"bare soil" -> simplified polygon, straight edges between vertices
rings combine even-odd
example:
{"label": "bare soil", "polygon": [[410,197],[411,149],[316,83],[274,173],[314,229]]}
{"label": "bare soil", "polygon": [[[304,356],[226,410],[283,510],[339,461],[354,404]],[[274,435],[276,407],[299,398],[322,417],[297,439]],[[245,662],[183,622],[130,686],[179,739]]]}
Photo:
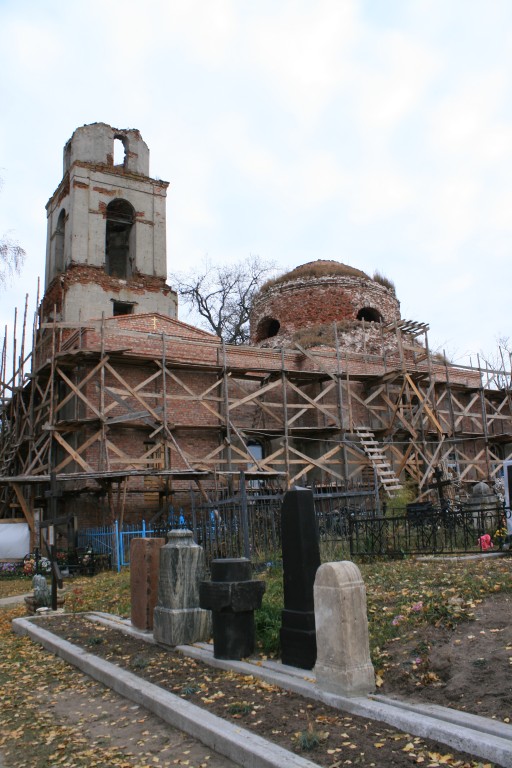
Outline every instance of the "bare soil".
{"label": "bare soil", "polygon": [[384,682],[379,692],[393,697],[445,706],[508,722],[512,721],[512,595],[500,594],[485,600],[476,607],[474,621],[460,623],[452,629],[430,626],[406,638],[391,642],[388,647],[388,660],[382,676]]}
{"label": "bare soil", "polygon": [[[46,627],[56,634],[100,657],[125,668],[189,701],[310,759],[319,765],[335,768],[346,765],[383,766],[408,766],[419,763],[424,765],[481,766],[481,761],[454,751],[439,743],[406,734],[380,723],[344,713],[282,690],[252,677],[223,672],[186,658],[180,654],[151,645],[81,617],[82,616],[48,616]],[[510,621],[510,598],[499,596],[478,606],[475,622],[467,622],[452,630],[429,628],[419,635],[392,642],[382,675],[384,682],[379,691],[388,695],[449,706],[508,721],[512,698],[509,658],[512,654],[512,625]],[[308,749],[307,740],[317,744]]]}

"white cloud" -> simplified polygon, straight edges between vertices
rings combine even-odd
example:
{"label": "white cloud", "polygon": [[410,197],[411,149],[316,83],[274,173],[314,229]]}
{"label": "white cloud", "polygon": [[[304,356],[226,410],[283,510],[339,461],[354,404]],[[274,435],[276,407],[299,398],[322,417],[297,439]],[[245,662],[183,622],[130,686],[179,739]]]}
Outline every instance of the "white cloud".
{"label": "white cloud", "polygon": [[285,2],[272,5],[270,13],[255,15],[247,29],[250,50],[256,67],[267,76],[269,87],[275,90],[277,99],[300,120],[308,124],[314,124],[342,84],[350,78],[347,55],[358,34],[356,3],[350,0],[341,3],[336,0],[323,0],[323,2],[309,3]]}
{"label": "white cloud", "polygon": [[512,83],[507,82],[503,74],[492,71],[486,75],[461,84],[431,111],[431,137],[434,149],[447,154],[457,156],[466,155],[473,166],[483,163],[496,162],[506,156],[510,159],[512,152],[510,141],[512,130],[512,124],[504,121],[501,114],[503,106],[507,101],[507,93]]}
{"label": "white cloud", "polygon": [[441,64],[439,55],[415,38],[409,39],[403,32],[379,33],[368,33],[370,40],[366,45],[370,52],[368,60],[363,61],[355,72],[353,90],[357,92],[358,128],[365,133],[367,142],[379,141],[381,132],[387,134],[416,109],[424,109],[423,104],[428,88],[439,71]]}
{"label": "white cloud", "polygon": [[412,180],[399,172],[397,168],[387,167],[381,164],[376,167],[365,166],[361,171],[354,174],[349,187],[348,203],[352,221],[358,225],[364,225],[396,214],[413,204],[414,192],[414,186]]}
{"label": "white cloud", "polygon": [[[97,120],[140,129],[151,150],[151,171],[171,182],[168,199],[169,269],[201,261],[207,251],[218,260],[243,257],[251,250],[286,265],[318,257],[341,257],[368,270],[376,266],[397,282],[408,316],[431,322],[437,336],[458,335],[462,349],[494,339],[505,322],[497,312],[511,278],[512,208],[512,8],[507,1],[423,0],[391,4],[342,0],[262,0],[253,4],[224,0],[148,0],[143,10],[135,0],[106,4],[99,0],[4,1],[0,7],[0,65],[5,74],[0,86],[4,119],[0,131],[0,171],[6,181],[0,197],[0,233],[11,229],[29,252],[28,268],[0,307],[0,325],[12,317],[12,303],[32,289],[32,275],[44,272],[45,203],[61,179],[61,149],[77,125]],[[500,275],[479,299],[480,319],[466,307],[474,304],[483,276]]]}

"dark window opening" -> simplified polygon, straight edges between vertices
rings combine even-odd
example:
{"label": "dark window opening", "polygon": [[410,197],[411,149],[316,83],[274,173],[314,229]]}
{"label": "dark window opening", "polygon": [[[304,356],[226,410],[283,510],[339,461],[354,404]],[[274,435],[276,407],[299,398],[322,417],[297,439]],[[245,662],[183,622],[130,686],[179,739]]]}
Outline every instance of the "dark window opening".
{"label": "dark window opening", "polygon": [[127,315],[133,313],[134,306],[132,303],[113,301],[113,316]]}
{"label": "dark window opening", "polygon": [[65,224],[66,214],[64,208],[60,213],[58,219],[57,226],[55,231],[54,248],[55,262],[54,260],[55,268],[55,272],[58,273],[64,271],[64,257],[65,235]]}
{"label": "dark window opening", "polygon": [[382,322],[382,317],[379,311],[373,308],[369,307],[365,307],[360,309],[357,315],[357,320],[363,320],[367,322]]}
{"label": "dark window opening", "polygon": [[[265,456],[264,446],[258,441],[251,440],[247,445],[248,451],[250,455],[256,462],[260,462]],[[248,480],[247,487],[251,489],[258,489],[262,487],[264,483],[263,480],[253,478]],[[256,463],[247,465],[247,471],[249,472],[258,470],[258,466]]]}
{"label": "dark window opening", "polygon": [[134,208],[125,200],[117,199],[108,204],[106,218],[106,270],[109,275],[122,279],[127,279],[131,277],[134,258]]}
{"label": "dark window opening", "polygon": [[265,317],[267,318],[262,319],[258,325],[256,333],[256,341],[259,342],[277,335],[280,329],[280,324],[278,320],[270,317]]}

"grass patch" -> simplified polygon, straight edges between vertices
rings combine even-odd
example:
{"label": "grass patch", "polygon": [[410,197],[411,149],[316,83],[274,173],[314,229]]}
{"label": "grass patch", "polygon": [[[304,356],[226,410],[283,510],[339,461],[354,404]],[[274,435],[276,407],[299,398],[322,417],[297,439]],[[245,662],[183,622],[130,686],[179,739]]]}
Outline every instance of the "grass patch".
{"label": "grass patch", "polygon": [[375,271],[373,275],[373,281],[377,282],[389,290],[392,294],[396,296],[396,288],[394,282],[378,271]]}
{"label": "grass patch", "polygon": [[[374,663],[378,665],[389,642],[414,630],[420,635],[421,627],[427,625],[453,627],[459,622],[472,619],[475,606],[485,598],[501,592],[512,593],[512,558],[504,557],[499,559],[463,560],[438,560],[422,561],[413,558],[400,560],[358,563],[366,587],[371,655]],[[74,579],[66,584],[70,601],[66,600],[66,607],[71,608],[73,590],[79,591],[76,611],[96,610],[126,616],[130,616],[130,577],[128,569],[120,573],[106,572],[94,576]],[[264,655],[279,656],[279,635],[283,605],[283,583],[282,568],[273,565],[259,576],[267,583],[261,607],[255,614],[257,648]],[[22,579],[9,582],[9,594],[24,594],[31,580]]]}
{"label": "grass patch", "polygon": [[274,286],[298,279],[305,279],[318,278],[326,276],[354,276],[369,279],[369,276],[364,272],[358,269],[334,260],[317,260],[300,266],[292,270],[265,282],[260,289],[260,294],[264,293]]}
{"label": "grass patch", "polygon": [[281,615],[283,608],[283,577],[282,568],[272,566],[257,577],[264,580],[266,584],[266,590],[262,602],[261,608],[255,611],[256,642],[259,651],[268,656],[279,656]]}

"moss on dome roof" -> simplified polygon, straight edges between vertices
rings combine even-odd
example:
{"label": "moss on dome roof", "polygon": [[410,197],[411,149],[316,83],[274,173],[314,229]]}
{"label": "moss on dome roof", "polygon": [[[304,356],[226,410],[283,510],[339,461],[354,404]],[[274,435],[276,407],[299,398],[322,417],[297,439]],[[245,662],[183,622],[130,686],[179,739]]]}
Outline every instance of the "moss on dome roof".
{"label": "moss on dome roof", "polygon": [[352,276],[370,279],[366,273],[358,269],[334,260],[316,260],[299,266],[294,269],[264,283],[259,292],[262,293],[277,285],[297,279],[306,278],[318,278],[326,276]]}

